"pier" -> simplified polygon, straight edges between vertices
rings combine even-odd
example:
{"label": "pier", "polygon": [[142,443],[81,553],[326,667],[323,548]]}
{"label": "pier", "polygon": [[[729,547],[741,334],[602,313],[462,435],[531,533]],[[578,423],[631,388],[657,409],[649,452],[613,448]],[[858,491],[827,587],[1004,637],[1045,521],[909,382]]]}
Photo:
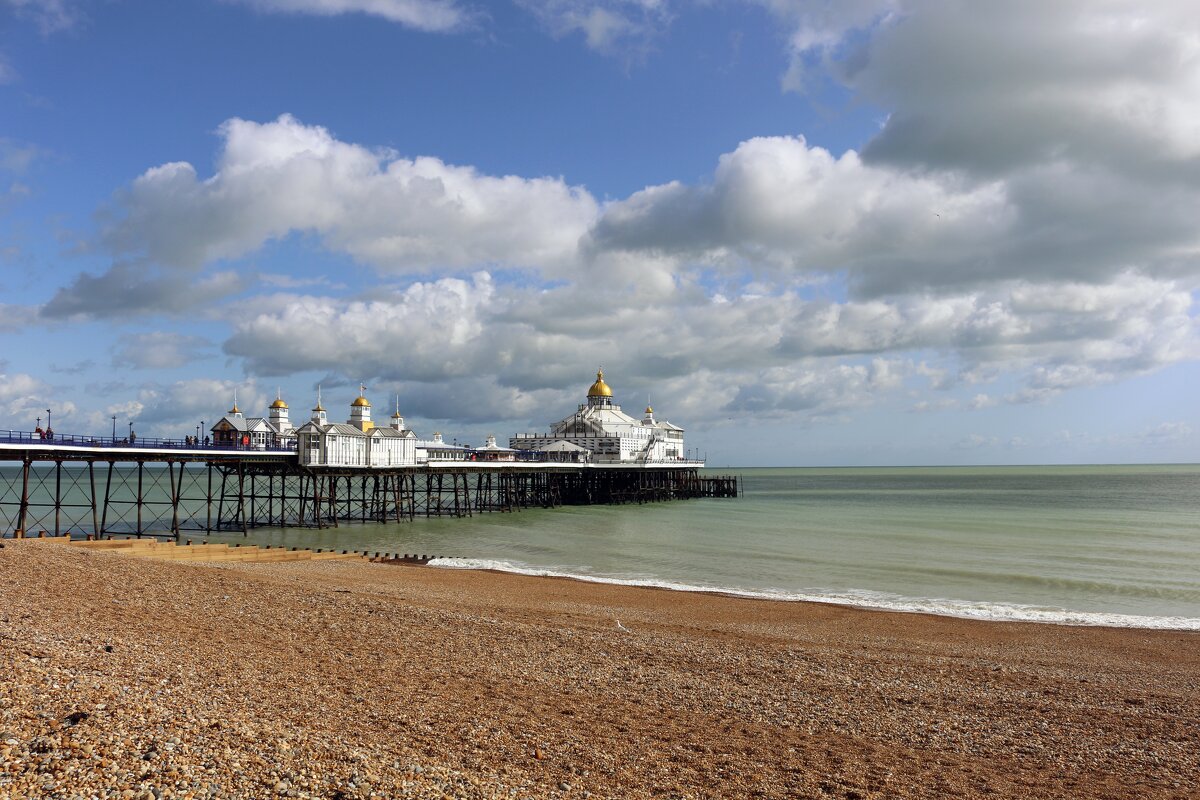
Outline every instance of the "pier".
{"label": "pier", "polygon": [[6,438],[0,433],[0,532],[21,536],[40,530],[54,536],[157,536],[178,539],[189,533],[243,532],[259,527],[335,528],[346,522],[405,522],[421,517],[468,517],[475,514],[572,505],[639,503],[738,495],[737,477],[703,475],[701,462],[580,463],[533,460],[493,461],[479,460],[445,461],[401,467],[326,467],[301,465],[295,450],[206,447],[178,440],[124,440],[90,437],[60,437],[50,441],[11,431]]}

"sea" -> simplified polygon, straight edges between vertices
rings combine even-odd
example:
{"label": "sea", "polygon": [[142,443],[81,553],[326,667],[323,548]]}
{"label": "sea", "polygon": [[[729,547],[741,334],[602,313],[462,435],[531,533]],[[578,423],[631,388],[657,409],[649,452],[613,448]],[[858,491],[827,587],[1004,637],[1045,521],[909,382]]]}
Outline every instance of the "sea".
{"label": "sea", "polygon": [[434,568],[495,570],[687,591],[710,591],[781,601],[811,601],[981,619],[1200,631],[1200,465],[1045,466],[709,469],[708,473],[738,475],[741,497],[609,506],[567,507],[395,523],[342,523],[337,529],[261,528],[242,534],[212,534],[206,540],[432,555]]}

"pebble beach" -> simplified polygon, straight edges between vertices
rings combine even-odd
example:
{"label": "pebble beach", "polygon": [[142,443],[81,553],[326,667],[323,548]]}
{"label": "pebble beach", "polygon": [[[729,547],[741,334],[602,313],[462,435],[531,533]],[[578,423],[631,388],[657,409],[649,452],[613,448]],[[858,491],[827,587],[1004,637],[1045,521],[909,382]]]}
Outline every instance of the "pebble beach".
{"label": "pebble beach", "polygon": [[0,555],[0,798],[826,798],[988,797],[1195,798],[1200,784],[1200,635],[1186,632],[989,622],[493,573],[343,561],[266,564],[198,564],[155,561],[37,541],[7,541]]}

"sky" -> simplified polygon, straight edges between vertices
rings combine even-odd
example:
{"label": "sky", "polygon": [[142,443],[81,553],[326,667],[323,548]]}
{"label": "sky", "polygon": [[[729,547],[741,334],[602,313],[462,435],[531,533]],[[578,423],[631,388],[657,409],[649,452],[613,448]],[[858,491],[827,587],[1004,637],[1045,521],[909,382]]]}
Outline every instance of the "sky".
{"label": "sky", "polygon": [[57,433],[108,433],[183,437],[237,405],[257,416],[279,392],[297,423],[308,418],[318,386],[334,420],[364,386],[380,419],[397,405],[414,431],[467,442],[539,430],[576,409],[601,366],[619,404],[638,417],[645,405],[687,430],[687,447],[716,466],[1200,462],[1200,325],[1200,6],[1193,2],[874,0],[102,0],[0,0],[0,428],[31,431],[49,408]]}

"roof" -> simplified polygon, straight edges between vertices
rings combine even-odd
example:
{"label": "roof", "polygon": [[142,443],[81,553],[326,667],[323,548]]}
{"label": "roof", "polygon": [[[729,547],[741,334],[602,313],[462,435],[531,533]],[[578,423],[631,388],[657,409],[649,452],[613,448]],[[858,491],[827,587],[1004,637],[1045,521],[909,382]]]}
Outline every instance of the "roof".
{"label": "roof", "polygon": [[416,446],[428,450],[461,450],[463,451],[473,449],[467,446],[446,443],[433,440],[419,440]]}
{"label": "roof", "polygon": [[636,419],[626,414],[617,406],[582,406],[579,411],[553,424],[550,430],[557,432],[567,430],[582,424],[596,431],[598,436],[617,432],[622,429],[644,429],[645,427],[640,419]]}
{"label": "roof", "polygon": [[585,448],[566,440],[560,440],[533,448],[533,450],[540,452],[590,452]]}
{"label": "roof", "polygon": [[370,436],[378,435],[387,438],[416,438],[415,432],[408,430],[398,430],[388,427],[373,427],[370,432]]}
{"label": "roof", "polygon": [[612,397],[612,390],[604,380],[602,370],[598,370],[596,376],[596,380],[589,388],[587,395],[589,397]]}
{"label": "roof", "polygon": [[369,434],[352,425],[341,423],[329,423],[322,425],[311,420],[296,429],[296,434],[317,432],[323,434],[335,434],[359,436],[365,437]]}
{"label": "roof", "polygon": [[353,425],[345,423],[329,423],[325,429],[325,433],[339,433],[345,435],[350,435],[367,436],[368,433]]}

